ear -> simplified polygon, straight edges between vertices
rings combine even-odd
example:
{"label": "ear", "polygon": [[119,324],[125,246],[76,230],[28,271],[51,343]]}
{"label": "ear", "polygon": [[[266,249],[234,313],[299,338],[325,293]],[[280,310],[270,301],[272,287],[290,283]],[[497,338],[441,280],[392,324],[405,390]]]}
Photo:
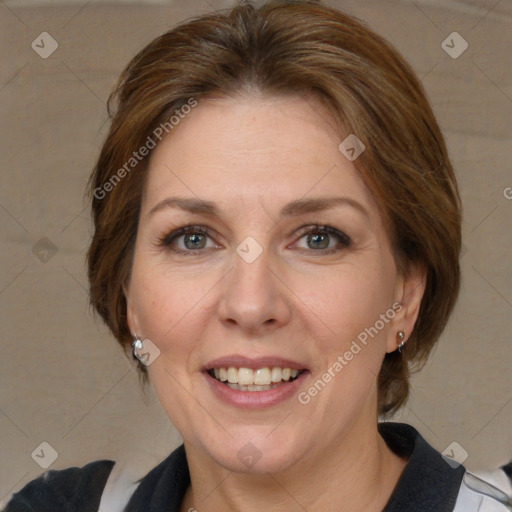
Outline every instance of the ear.
{"label": "ear", "polygon": [[124,283],[122,287],[125,298],[126,304],[126,313],[127,323],[129,328],[132,335],[138,334],[138,326],[135,313],[133,306],[133,302],[131,299],[129,282],[126,283]]}
{"label": "ear", "polygon": [[[398,346],[397,335],[398,331],[405,331],[405,341],[407,341],[413,331],[419,312],[426,285],[426,269],[422,266],[418,265],[411,268],[406,276],[398,276],[395,291],[395,303],[397,306],[392,307],[396,312],[391,324],[387,344],[387,353],[395,351]],[[399,303],[401,307],[398,307]]]}

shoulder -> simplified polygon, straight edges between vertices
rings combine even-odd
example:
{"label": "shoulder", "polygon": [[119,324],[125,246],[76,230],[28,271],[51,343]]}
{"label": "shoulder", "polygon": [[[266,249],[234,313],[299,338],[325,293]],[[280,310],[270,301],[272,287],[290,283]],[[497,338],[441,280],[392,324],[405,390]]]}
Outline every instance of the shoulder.
{"label": "shoulder", "polygon": [[50,470],[30,482],[18,492],[14,493],[12,497],[2,512],[57,512],[97,512],[104,486],[115,463],[109,460],[98,460],[81,467],[73,467],[61,470]]}
{"label": "shoulder", "polygon": [[482,479],[470,473],[461,465],[453,459],[440,453],[427,443],[423,437],[410,425],[396,423],[380,423],[379,431],[391,450],[401,457],[407,458],[408,462],[386,507],[383,512],[427,511],[446,512],[506,512],[512,510],[511,490],[505,467],[491,474],[482,474]]}
{"label": "shoulder", "polygon": [[454,512],[506,512],[512,510],[512,486],[507,482],[505,473],[499,470],[492,473],[482,473],[477,475],[469,472],[465,473],[454,510]]}
{"label": "shoulder", "polygon": [[427,511],[449,512],[453,510],[465,471],[461,465],[452,465],[420,435],[418,431],[409,425],[400,423],[387,422],[379,424],[379,432],[391,450],[400,457],[407,459],[407,464],[383,512]]}
{"label": "shoulder", "polygon": [[126,512],[145,512],[148,510],[167,510],[171,511],[178,510],[190,482],[190,475],[184,445],[181,444],[164,460],[143,477],[139,482],[126,508]]}

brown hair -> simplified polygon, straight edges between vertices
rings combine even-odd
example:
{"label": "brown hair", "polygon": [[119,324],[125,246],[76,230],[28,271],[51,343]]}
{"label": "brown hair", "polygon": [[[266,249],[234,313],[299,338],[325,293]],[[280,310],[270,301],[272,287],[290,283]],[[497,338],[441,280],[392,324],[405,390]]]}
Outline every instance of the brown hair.
{"label": "brown hair", "polygon": [[[95,231],[88,253],[88,271],[91,303],[128,353],[131,339],[126,316],[126,303],[123,288],[130,274],[148,157],[134,161],[134,151],[145,145],[156,128],[187,103],[213,96],[233,96],[241,92],[259,91],[271,95],[312,93],[326,105],[348,133],[356,134],[366,147],[355,163],[380,207],[388,229],[399,271],[405,275],[414,263],[426,269],[427,283],[415,328],[403,353],[386,354],[378,379],[379,415],[394,413],[406,400],[409,390],[409,372],[422,366],[445,326],[458,294],[460,283],[459,255],[461,240],[460,198],[445,143],[421,84],[410,67],[393,47],[359,21],[332,8],[306,0],[297,2],[271,1],[258,8],[244,1],[227,11],[216,12],[186,21],[154,40],[132,59],[122,74],[109,100],[111,126],[90,181],[90,190]],[[146,368],[140,365],[142,380],[147,381]]]}

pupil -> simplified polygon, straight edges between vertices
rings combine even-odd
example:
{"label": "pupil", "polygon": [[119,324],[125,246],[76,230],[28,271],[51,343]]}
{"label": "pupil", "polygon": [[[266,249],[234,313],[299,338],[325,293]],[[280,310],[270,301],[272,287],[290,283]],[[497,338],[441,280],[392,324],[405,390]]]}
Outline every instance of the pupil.
{"label": "pupil", "polygon": [[316,248],[320,248],[322,249],[327,248],[329,244],[328,235],[326,234],[314,234],[309,236],[308,242],[312,242]]}
{"label": "pupil", "polygon": [[204,237],[202,238],[201,239],[202,235],[194,234],[190,234],[185,237],[185,244],[187,248],[203,248],[204,246]]}

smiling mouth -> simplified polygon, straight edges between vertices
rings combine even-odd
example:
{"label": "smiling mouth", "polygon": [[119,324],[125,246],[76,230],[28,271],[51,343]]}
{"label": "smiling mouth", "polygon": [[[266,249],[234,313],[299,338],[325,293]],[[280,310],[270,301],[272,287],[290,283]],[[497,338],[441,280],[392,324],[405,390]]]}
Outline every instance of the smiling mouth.
{"label": "smiling mouth", "polygon": [[264,367],[256,369],[229,366],[229,367],[212,368],[206,371],[213,378],[234,390],[241,391],[267,391],[293,381],[301,375],[305,370],[300,370],[288,368],[274,367]]}

